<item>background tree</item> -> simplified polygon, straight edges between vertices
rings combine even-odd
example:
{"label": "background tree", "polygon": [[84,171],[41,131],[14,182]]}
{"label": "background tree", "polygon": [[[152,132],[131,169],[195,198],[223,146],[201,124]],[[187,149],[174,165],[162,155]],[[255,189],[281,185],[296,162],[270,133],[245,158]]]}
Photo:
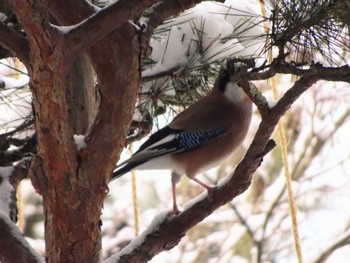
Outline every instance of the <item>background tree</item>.
{"label": "background tree", "polygon": [[[46,255],[48,262],[96,262],[100,261],[101,241],[100,218],[103,202],[106,196],[108,179],[124,146],[148,133],[152,126],[152,119],[167,106],[191,103],[188,94],[201,94],[214,79],[220,63],[228,56],[243,55],[245,50],[239,47],[264,34],[268,36],[260,53],[249,54],[253,59],[241,59],[249,64],[234,78],[248,80],[258,80],[272,78],[278,73],[294,75],[298,78],[276,103],[269,106],[259,90],[245,87],[247,93],[257,106],[262,119],[251,145],[242,161],[210,200],[204,197],[198,200],[176,217],[161,215],[155,218],[155,223],[124,251],[109,258],[107,262],[140,262],[148,260],[158,253],[175,246],[190,228],[249,187],[254,172],[260,165],[264,156],[271,148],[270,139],[275,126],[281,117],[300,95],[320,80],[350,82],[350,69],[344,63],[348,50],[348,13],[349,5],[347,1],[272,1],[266,4],[267,16],[262,18],[249,12],[228,36],[213,35],[205,44],[205,18],[193,23],[195,35],[187,39],[186,23],[171,20],[160,26],[165,20],[189,8],[199,1],[118,1],[101,9],[85,1],[24,1],[10,0],[9,4],[1,7],[4,15],[0,27],[1,55],[18,57],[26,67],[30,80],[29,86],[33,97],[33,116],[1,135],[1,162],[2,186],[6,186],[2,192],[13,192],[10,185],[15,185],[28,174],[33,184],[42,197],[45,217],[45,235]],[[4,204],[1,215],[3,234],[1,245],[10,247],[1,254],[1,261],[10,262],[23,258],[29,263],[41,260],[20,235],[18,230],[10,220],[15,221],[15,215],[8,202],[10,197],[1,194]],[[157,50],[157,38],[171,44],[174,36],[188,44],[187,60],[165,65],[168,44],[163,50]],[[244,226],[257,251],[257,262],[264,260],[263,247],[266,241],[267,223],[262,225],[263,235],[257,238],[235,204],[231,206]],[[310,140],[316,140],[315,145],[298,160],[294,173],[296,179],[301,178],[308,165],[307,161],[318,153],[327,140],[310,134]],[[274,57],[269,63],[254,63],[254,59],[260,58],[271,49]],[[273,212],[286,190],[283,186],[269,209]],[[264,188],[254,189],[253,201],[264,195]],[[35,132],[23,137],[23,131],[30,128],[35,121]],[[248,39],[246,32],[257,27],[261,35],[251,35]],[[337,120],[338,126],[328,136],[346,121],[347,112]],[[141,118],[132,118],[136,105]],[[270,183],[276,180],[278,172],[269,176]],[[268,26],[269,30],[264,33],[263,26]],[[214,53],[209,49],[215,45]],[[170,86],[174,91],[169,95]]]}

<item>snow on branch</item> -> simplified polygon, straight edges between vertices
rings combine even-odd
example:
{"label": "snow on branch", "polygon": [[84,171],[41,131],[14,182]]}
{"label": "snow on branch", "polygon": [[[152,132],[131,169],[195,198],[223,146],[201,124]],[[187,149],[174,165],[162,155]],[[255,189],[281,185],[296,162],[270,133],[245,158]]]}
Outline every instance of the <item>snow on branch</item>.
{"label": "snow on branch", "polygon": [[13,195],[15,195],[15,190],[13,186],[10,181],[10,177],[14,170],[15,169],[11,166],[7,167],[0,167],[0,212],[1,212],[10,217],[12,217],[11,214],[11,208],[13,201]]}
{"label": "snow on branch", "polygon": [[[8,165],[21,159],[28,155],[29,152],[35,152],[35,149],[37,144],[37,140],[35,135],[32,135],[32,136],[24,138],[25,139],[17,140],[17,141],[21,143],[21,146],[20,146],[15,149],[10,150],[6,149],[5,151],[0,151],[0,155],[1,159],[0,161],[0,165]],[[2,137],[5,138],[5,136]]]}
{"label": "snow on branch", "polygon": [[78,24],[74,26],[60,28],[66,35],[66,40],[71,52],[76,52],[92,45],[103,38],[106,35],[119,27],[139,14],[145,9],[157,1],[155,0],[140,1],[136,0],[119,0],[103,8]]}
{"label": "snow on branch", "polygon": [[18,221],[17,220],[17,205],[16,203],[17,199],[16,197],[17,187],[20,181],[27,177],[28,165],[30,161],[30,158],[25,158],[14,166],[0,166],[0,212],[4,213],[9,218],[14,222]]}
{"label": "snow on branch", "polygon": [[41,257],[36,253],[23,236],[16,225],[13,223],[3,211],[0,211],[0,245],[1,249],[0,258],[0,262],[16,262],[39,263],[44,263],[45,259]]}
{"label": "snow on branch", "polygon": [[[227,1],[223,4],[211,2],[204,2],[185,12],[177,17],[169,19],[156,29],[150,43],[153,51],[149,59],[153,62],[146,65],[142,75],[144,79],[151,79],[152,76],[158,76],[167,71],[169,75],[187,70],[193,70],[198,69],[206,65],[210,66],[227,58],[235,56],[244,57],[259,57],[261,51],[265,41],[263,29],[257,24],[262,22],[264,18],[254,11],[251,5],[247,3],[243,5],[239,3]],[[160,13],[160,17],[167,11],[166,4],[160,4],[151,9],[153,12],[147,14],[139,20],[141,25],[145,25],[146,33],[160,22],[156,14]]]}
{"label": "snow on branch", "polygon": [[147,57],[149,54],[149,46],[150,40],[156,28],[164,22],[167,18],[174,16],[198,3],[198,1],[190,0],[192,1],[180,0],[172,0],[170,1],[164,1],[157,4],[148,9],[144,16],[139,19],[138,23],[143,31],[142,30],[142,34],[141,43],[143,51],[143,55]]}

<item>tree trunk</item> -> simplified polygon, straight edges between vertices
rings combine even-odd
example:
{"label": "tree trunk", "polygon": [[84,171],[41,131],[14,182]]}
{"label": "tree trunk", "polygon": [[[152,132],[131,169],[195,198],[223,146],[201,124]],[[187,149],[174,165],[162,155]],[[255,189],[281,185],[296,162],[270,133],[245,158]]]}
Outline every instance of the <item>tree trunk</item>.
{"label": "tree trunk", "polygon": [[67,103],[69,119],[71,125],[73,129],[75,134],[85,134],[90,125],[92,124],[97,112],[99,101],[98,93],[96,92],[94,78],[94,71],[89,58],[85,55],[84,55],[77,58],[77,59],[73,64],[69,74],[67,86]]}
{"label": "tree trunk", "polygon": [[[38,135],[38,154],[43,161],[42,166],[43,173],[35,173],[39,176],[34,180],[40,184],[39,190],[42,194],[45,214],[45,234],[47,258],[49,262],[86,262],[87,257],[92,262],[98,262],[101,247],[99,221],[105,191],[91,187],[87,175],[79,173],[80,157],[73,139],[74,130],[70,123],[75,123],[73,119],[69,120],[66,99],[66,73],[69,69],[69,64],[62,64],[52,69],[34,70],[31,85],[33,92],[33,101],[35,110],[37,137]],[[44,67],[40,62],[39,68]],[[75,120],[79,120],[79,116],[77,116]]]}
{"label": "tree trunk", "polygon": [[[88,54],[92,59],[99,81],[97,94],[101,94],[101,102],[93,118],[96,103],[90,106],[90,98],[94,99],[90,92],[94,86],[70,85],[76,83],[72,77],[67,79],[71,70],[70,63],[58,57],[49,66],[47,60],[53,56],[38,51],[32,68],[30,85],[32,90],[38,140],[38,156],[32,164],[33,172],[32,180],[43,197],[43,201],[45,216],[45,230],[46,254],[48,262],[99,262],[101,250],[100,216],[107,189],[108,176],[114,168],[117,157],[120,153],[132,114],[140,79],[138,40],[130,26],[119,32],[119,41],[112,43],[114,50],[119,50],[113,54],[113,59],[104,59],[112,54],[108,44],[102,44],[98,49],[94,49]],[[79,104],[70,108],[75,111],[69,111],[69,101],[74,101],[71,97],[73,91],[85,95],[81,101],[92,110],[86,112]],[[86,130],[85,137],[87,147],[78,151],[73,139],[74,133]],[[77,69],[81,72],[87,69],[77,62],[72,70],[76,73]],[[88,79],[92,75],[87,73]],[[80,87],[83,91],[76,91]]]}
{"label": "tree trunk", "polygon": [[[69,68],[66,64],[59,65],[50,72],[39,70],[34,70],[31,85],[33,92],[33,101],[36,115],[36,127],[38,138],[38,152],[39,158],[36,159],[40,168],[35,170],[33,180],[43,197],[45,216],[45,230],[46,250],[48,262],[100,262],[101,245],[100,217],[104,199],[107,192],[107,176],[113,169],[116,158],[122,148],[122,142],[125,135],[125,124],[130,122],[133,107],[140,78],[138,66],[138,54],[128,47],[138,45],[129,37],[128,41],[120,41],[118,50],[125,50],[124,55],[116,55],[116,61],[113,60],[114,69],[104,61],[94,61],[98,74],[107,74],[104,81],[99,84],[99,90],[107,88],[109,89],[101,93],[103,102],[100,106],[93,125],[86,125],[76,126],[75,129],[84,129],[89,126],[86,136],[87,147],[78,152],[73,140],[75,120],[79,122],[79,117],[82,113],[83,117],[89,119],[89,114],[85,115],[86,111],[78,112],[74,118],[68,114],[68,108],[65,90],[69,88],[65,76]],[[128,63],[119,63],[120,67],[116,68],[116,62],[122,60]],[[117,126],[118,121],[124,125]],[[131,76],[126,73],[134,72]]]}
{"label": "tree trunk", "polygon": [[[92,16],[97,10],[85,1],[70,1],[66,8],[67,1],[10,0],[11,5],[26,34],[26,38],[12,37],[14,43],[20,42],[15,49],[27,67],[30,78],[30,86],[33,96],[33,104],[35,119],[35,126],[38,144],[37,154],[31,162],[31,179],[37,191],[42,195],[45,219],[46,262],[99,262],[101,251],[100,217],[104,199],[107,193],[107,183],[125,143],[125,137],[129,130],[141,77],[141,46],[144,41],[139,27],[127,21],[140,15],[142,11],[156,1],[152,0],[142,1],[118,1],[107,10],[102,11]],[[176,5],[166,5],[160,8],[170,16],[190,6],[196,1],[185,1]],[[74,140],[74,134],[84,134],[86,146],[78,150]],[[53,25],[75,25],[79,26],[61,28]],[[165,19],[166,15],[162,15],[153,26]],[[97,85],[93,85],[95,74]],[[116,16],[114,12],[119,12],[120,16]],[[100,20],[93,22],[97,16]],[[155,29],[151,26],[149,33]],[[93,19],[86,19],[90,15]]]}

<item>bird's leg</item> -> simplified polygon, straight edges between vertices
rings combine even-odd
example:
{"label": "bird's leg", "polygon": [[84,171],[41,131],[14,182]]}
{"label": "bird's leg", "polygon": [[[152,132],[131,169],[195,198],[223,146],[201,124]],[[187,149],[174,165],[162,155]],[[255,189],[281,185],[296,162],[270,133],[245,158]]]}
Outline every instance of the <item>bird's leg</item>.
{"label": "bird's leg", "polygon": [[204,183],[198,179],[194,177],[192,178],[191,179],[203,187],[207,189],[208,194],[208,198],[211,199],[213,192],[215,188],[216,187],[210,186]]}
{"label": "bird's leg", "polygon": [[181,177],[182,176],[175,172],[172,172],[171,176],[172,188],[173,205],[173,212],[171,212],[175,215],[179,213],[180,213],[180,209],[179,211],[176,200],[176,185],[179,181]]}

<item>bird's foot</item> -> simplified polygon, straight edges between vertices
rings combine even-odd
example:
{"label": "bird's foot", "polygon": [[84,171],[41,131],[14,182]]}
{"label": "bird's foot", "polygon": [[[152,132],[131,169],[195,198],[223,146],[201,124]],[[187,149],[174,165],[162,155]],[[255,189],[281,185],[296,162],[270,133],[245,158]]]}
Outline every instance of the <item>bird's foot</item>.
{"label": "bird's foot", "polygon": [[207,189],[208,195],[208,199],[211,200],[212,200],[213,192],[214,192],[216,187],[214,186],[210,186],[201,181],[196,178],[190,178],[194,181],[206,189]]}
{"label": "bird's foot", "polygon": [[169,212],[169,215],[174,216],[175,216],[181,213],[182,212],[178,209],[177,204],[175,207],[174,205],[172,211]]}

